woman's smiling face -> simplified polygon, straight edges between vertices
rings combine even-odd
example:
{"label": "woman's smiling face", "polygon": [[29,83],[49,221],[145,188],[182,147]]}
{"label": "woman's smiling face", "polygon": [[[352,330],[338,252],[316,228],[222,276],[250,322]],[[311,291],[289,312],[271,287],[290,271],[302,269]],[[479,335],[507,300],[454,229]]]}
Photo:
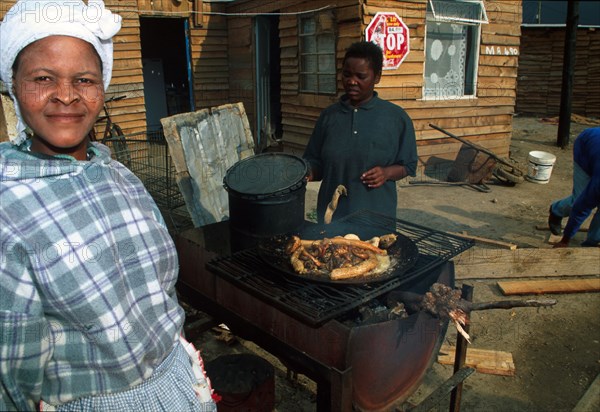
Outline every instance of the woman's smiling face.
{"label": "woman's smiling face", "polygon": [[350,57],[345,60],[342,71],[342,79],[345,92],[351,103],[354,107],[358,107],[371,99],[373,95],[375,85],[380,82],[381,73],[375,73],[367,59],[355,57]]}
{"label": "woman's smiling face", "polygon": [[34,134],[31,150],[51,155],[58,154],[69,154],[80,160],[85,159],[87,144],[87,136],[95,122],[104,102],[104,94],[101,63],[100,58],[91,44],[77,38],[66,36],[48,36],[29,45],[21,51],[16,62],[13,83],[14,90],[24,122],[33,130]]}

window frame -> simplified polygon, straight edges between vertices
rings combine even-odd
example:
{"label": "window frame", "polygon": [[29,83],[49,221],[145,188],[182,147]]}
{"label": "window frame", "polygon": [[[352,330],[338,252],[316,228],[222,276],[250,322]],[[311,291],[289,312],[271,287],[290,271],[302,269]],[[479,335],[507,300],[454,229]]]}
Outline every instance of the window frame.
{"label": "window frame", "polygon": [[[428,12],[430,8],[435,21],[459,22],[465,24],[487,24],[489,23],[485,7],[482,0],[428,0]],[[463,5],[468,7],[475,6],[479,12],[479,18],[459,17],[452,16],[450,12],[453,7],[461,7],[458,5]]]}
{"label": "window frame", "polygon": [[[423,74],[424,78],[422,90],[422,100],[464,99],[477,98],[477,87],[479,60],[481,43],[481,25],[489,23],[483,2],[480,0],[456,0],[452,1],[444,0],[428,0],[428,5],[426,13],[425,42],[425,54]],[[427,49],[429,33],[429,24],[436,24],[434,23],[455,24],[466,27],[466,46],[465,69],[462,87],[462,94],[446,94],[440,91],[428,92],[427,83],[427,73],[428,51]],[[449,15],[452,13],[446,13],[438,7],[437,12],[435,10],[435,4],[451,4],[456,5],[461,4],[478,5],[480,14],[479,18],[473,18],[466,16]]]}
{"label": "window frame", "polygon": [[[298,93],[324,95],[337,95],[337,55],[336,50],[337,41],[335,21],[332,13],[325,12],[299,16],[297,21],[298,27]],[[331,36],[332,44],[332,50],[328,50],[324,52],[318,50],[319,36]],[[332,65],[333,69],[330,71],[320,71],[319,66],[319,56],[330,56],[332,60]],[[304,66],[304,56],[315,56],[316,62],[316,71],[308,71]],[[315,52],[305,52],[303,39],[312,37],[315,44]],[[306,33],[303,32],[303,22],[310,19],[314,20],[314,24],[315,28],[314,32]],[[316,76],[316,87],[313,89],[305,88],[305,76]],[[322,86],[320,80],[322,76],[331,76],[330,80],[333,85],[333,90],[328,90]]]}

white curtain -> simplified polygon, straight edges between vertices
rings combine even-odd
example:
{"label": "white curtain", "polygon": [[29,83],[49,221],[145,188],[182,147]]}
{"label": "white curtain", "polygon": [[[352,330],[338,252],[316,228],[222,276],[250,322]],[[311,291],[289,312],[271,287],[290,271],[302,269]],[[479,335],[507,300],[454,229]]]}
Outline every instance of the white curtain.
{"label": "white curtain", "polygon": [[425,77],[425,97],[441,97],[464,96],[465,80],[465,69],[467,49],[467,25],[435,21],[427,21]]}

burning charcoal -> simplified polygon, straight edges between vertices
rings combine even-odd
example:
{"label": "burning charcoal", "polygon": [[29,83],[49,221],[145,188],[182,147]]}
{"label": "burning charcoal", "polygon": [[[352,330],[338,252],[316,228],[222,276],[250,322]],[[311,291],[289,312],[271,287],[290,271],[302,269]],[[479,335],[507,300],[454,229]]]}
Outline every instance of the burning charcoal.
{"label": "burning charcoal", "polygon": [[409,316],[403,303],[399,302],[397,302],[397,304],[389,310],[388,319],[390,320],[407,318]]}
{"label": "burning charcoal", "polygon": [[389,320],[388,315],[389,311],[387,307],[379,305],[375,307],[364,306],[359,308],[359,312],[361,316],[362,324],[372,324],[381,322]]}
{"label": "burning charcoal", "polygon": [[368,304],[359,308],[358,309],[360,316],[360,322],[362,325],[367,324],[372,324],[387,321],[398,319],[403,319],[408,317],[408,314],[403,303],[398,302],[391,308],[383,305],[379,301],[375,300]]}

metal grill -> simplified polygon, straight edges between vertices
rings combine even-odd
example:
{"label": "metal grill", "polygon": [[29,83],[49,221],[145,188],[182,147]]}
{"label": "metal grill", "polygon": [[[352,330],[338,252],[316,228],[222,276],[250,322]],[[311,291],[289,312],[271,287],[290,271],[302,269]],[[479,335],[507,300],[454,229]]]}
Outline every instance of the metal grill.
{"label": "metal grill", "polygon": [[180,191],[175,178],[176,174],[174,165],[170,156],[167,143],[162,132],[147,133],[142,132],[121,137],[109,139],[105,143],[111,150],[112,157],[125,165],[140,179],[158,206],[169,221],[170,226],[178,230],[191,225],[191,219],[188,214],[183,196]]}
{"label": "metal grill", "polygon": [[257,249],[248,249],[229,256],[216,259],[207,264],[208,269],[234,283],[245,290],[294,317],[313,326],[318,326],[392,290],[403,286],[473,246],[473,241],[465,239],[404,221],[387,217],[368,211],[361,211],[342,220],[352,224],[379,227],[385,230],[395,226],[397,232],[410,238],[419,248],[419,257],[414,267],[400,276],[379,283],[342,285],[334,285],[305,281],[300,278],[291,278],[274,269],[260,258]]}

